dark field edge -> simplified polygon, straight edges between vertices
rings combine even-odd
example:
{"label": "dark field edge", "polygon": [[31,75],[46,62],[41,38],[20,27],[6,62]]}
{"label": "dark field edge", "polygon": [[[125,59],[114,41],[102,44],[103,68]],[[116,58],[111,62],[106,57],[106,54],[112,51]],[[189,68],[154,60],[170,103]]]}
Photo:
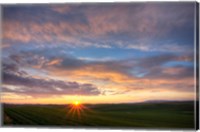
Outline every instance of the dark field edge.
{"label": "dark field edge", "polygon": [[199,4],[200,3],[196,2],[196,12],[195,10],[196,14],[196,37],[195,35],[196,39],[195,42],[196,40],[196,116],[195,120],[196,118],[195,122],[196,122],[195,124],[196,130],[199,130],[199,80],[200,82],[199,77]]}
{"label": "dark field edge", "polygon": [[[48,129],[81,129],[98,130],[139,130],[152,131],[157,130],[164,131],[168,130],[167,131],[171,130],[172,131],[195,131],[196,129],[194,125],[194,128],[157,128],[159,129],[153,128],[136,127],[132,127],[114,126],[113,127],[111,126],[107,127],[103,126],[67,126],[49,125],[42,126],[40,125],[16,125],[18,124],[12,125],[6,125],[2,123],[2,126],[0,127],[7,128],[31,128]],[[144,104],[166,104],[170,103],[174,104],[179,103],[193,103],[193,105],[195,101],[194,100],[176,101],[171,100],[164,101],[166,100],[162,101],[155,102],[150,100],[149,102],[148,100],[144,102],[134,103],[128,103],[110,104],[107,103],[103,104],[83,104],[86,105],[117,105],[122,104],[120,105],[126,104],[124,105],[129,104],[137,105]],[[64,106],[64,105],[64,104],[15,104],[2,103],[2,106],[6,105],[15,106]],[[65,105],[68,105],[70,104],[65,104]]]}

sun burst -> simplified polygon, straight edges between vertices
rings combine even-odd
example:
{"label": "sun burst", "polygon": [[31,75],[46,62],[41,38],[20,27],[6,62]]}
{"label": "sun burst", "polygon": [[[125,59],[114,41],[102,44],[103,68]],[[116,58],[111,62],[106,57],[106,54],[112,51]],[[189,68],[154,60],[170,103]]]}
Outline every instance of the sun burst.
{"label": "sun burst", "polygon": [[80,106],[80,101],[74,101],[73,104],[75,106]]}

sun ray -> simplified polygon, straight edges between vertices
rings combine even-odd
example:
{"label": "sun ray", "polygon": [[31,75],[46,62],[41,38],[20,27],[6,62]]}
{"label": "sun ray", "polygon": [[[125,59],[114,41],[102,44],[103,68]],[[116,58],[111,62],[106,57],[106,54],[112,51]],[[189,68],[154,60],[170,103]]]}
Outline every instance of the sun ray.
{"label": "sun ray", "polygon": [[67,116],[68,118],[72,118],[77,120],[80,121],[84,121],[82,120],[86,117],[84,115],[89,112],[91,112],[89,113],[93,112],[91,109],[80,103],[82,102],[79,101],[75,101],[73,102],[67,106]]}

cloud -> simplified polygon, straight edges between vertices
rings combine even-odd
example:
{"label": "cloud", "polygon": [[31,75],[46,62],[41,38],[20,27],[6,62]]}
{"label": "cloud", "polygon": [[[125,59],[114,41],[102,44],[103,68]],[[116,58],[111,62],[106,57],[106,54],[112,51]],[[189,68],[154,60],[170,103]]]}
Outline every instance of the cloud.
{"label": "cloud", "polygon": [[[35,68],[39,70],[41,69],[45,70],[54,74],[54,72],[59,71],[56,73],[62,74],[82,76],[88,76],[90,75],[96,78],[106,79],[106,78],[114,81],[121,82],[126,81],[124,80],[131,81],[141,79],[141,78],[156,79],[160,78],[165,79],[172,79],[176,78],[178,79],[185,78],[189,78],[193,77],[193,66],[192,68],[193,62],[193,58],[191,54],[186,55],[168,54],[163,53],[163,54],[146,57],[140,58],[131,58],[115,60],[106,60],[102,61],[94,60],[87,60],[79,59],[75,57],[68,54],[63,54],[60,49],[54,49],[54,53],[50,53],[48,48],[43,50],[38,50],[30,52],[22,52],[16,55],[10,55],[10,58],[7,58],[7,60],[11,60],[17,63],[22,66]],[[164,66],[171,62],[176,62],[176,65],[168,66]],[[184,62],[192,66],[185,65],[178,62]],[[174,72],[174,74],[170,73]]]}
{"label": "cloud", "polygon": [[32,77],[27,74],[17,74],[21,71],[19,71],[15,68],[12,68],[16,66],[10,65],[4,65],[3,73],[2,77],[3,85],[9,85],[17,87],[21,87],[19,88],[13,89],[9,89],[9,87],[8,86],[5,90],[4,88],[3,91],[11,92],[15,93],[28,95],[33,96],[38,96],[42,95],[47,96],[68,95],[87,95],[85,96],[92,95],[98,95],[101,93],[100,92],[97,87],[92,84],[84,83],[86,84],[81,84],[77,82],[69,82],[57,80],[49,79],[36,78]]}
{"label": "cloud", "polygon": [[[158,56],[152,56],[140,58],[133,58],[118,60],[107,60],[103,61],[78,59],[72,56],[60,52],[60,50],[55,50],[53,55],[46,50],[39,50],[31,52],[23,52],[11,55],[7,58],[3,58],[3,85],[7,85],[5,91],[20,94],[25,94],[36,97],[37,96],[42,96],[75,95],[98,95],[102,93],[106,95],[115,94],[123,94],[136,91],[150,91],[154,90],[169,91],[179,91],[183,92],[186,91],[190,92],[193,91],[193,69],[194,68],[182,65],[178,65],[167,67],[163,65],[171,61],[181,61],[192,62],[191,56],[183,55],[183,56],[172,54],[161,54]],[[45,79],[39,75],[37,77],[31,74],[32,72],[28,73],[24,71],[27,67],[38,71],[39,72],[45,71],[49,76]],[[14,86],[18,88],[11,89],[11,86]],[[137,74],[133,72],[137,70]],[[70,78],[70,82],[66,80]],[[113,92],[109,92],[110,89]]]}
{"label": "cloud", "polygon": [[178,67],[162,68],[156,68],[152,69],[146,74],[144,78],[148,78],[152,80],[155,80],[160,78],[161,79],[170,81],[171,80],[184,80],[186,78],[188,79],[193,78],[194,74],[193,67],[189,67],[177,66]]}
{"label": "cloud", "polygon": [[62,60],[60,59],[55,59],[50,61],[49,61],[47,65],[49,66],[53,65],[57,65],[61,63]]}
{"label": "cloud", "polygon": [[[143,58],[137,61],[137,62],[135,65],[134,71],[136,71],[136,75],[138,74],[140,78],[149,79],[153,81],[153,80],[157,80],[161,79],[169,81],[172,80],[183,80],[186,78],[193,78],[194,76],[193,64],[194,65],[193,59],[193,55],[190,54],[186,55],[167,54],[159,54],[161,55],[152,56]],[[168,66],[166,65],[171,63],[175,63],[174,65]]]}
{"label": "cloud", "polygon": [[66,13],[72,10],[73,8],[72,7],[74,6],[70,5],[72,6],[62,5],[52,5],[51,9],[56,12],[61,13],[61,14]]}
{"label": "cloud", "polygon": [[[130,59],[114,61],[93,61],[89,62],[81,60],[82,61],[76,60],[77,63],[73,63],[68,65],[67,63],[60,63],[60,65],[56,65],[51,67],[46,67],[50,75],[54,75],[62,77],[66,77],[66,75],[71,78],[78,80],[85,81],[83,80],[91,81],[95,80],[95,82],[100,81],[104,82],[106,87],[110,87],[110,89],[122,90],[122,89],[131,91],[138,90],[147,90],[145,91],[156,89],[162,90],[181,91],[192,91],[193,81],[193,66],[177,65],[167,67],[163,65],[172,61],[178,61],[185,60],[185,57],[175,55],[167,54],[163,54],[163,55],[151,57],[147,57],[140,59]],[[106,86],[106,82],[112,83],[114,86]],[[66,57],[64,60],[68,62]],[[183,85],[185,87],[179,87]],[[189,62],[190,63],[191,59]]]}
{"label": "cloud", "polygon": [[2,78],[3,84],[3,90],[7,99],[14,95],[13,99],[35,98],[41,97],[45,100],[54,96],[57,98],[67,95],[66,97],[73,95],[95,96],[102,95],[102,98],[106,96],[113,97],[112,100],[122,95],[129,100],[134,96],[142,97],[141,95],[149,97],[161,97],[163,94],[172,97],[176,95],[177,98],[191,97],[194,92],[193,88],[194,84],[193,68],[194,64],[193,48],[194,12],[195,2],[187,3],[143,3],[121,4],[92,4],[32,5],[17,5],[3,6],[3,33],[3,48],[2,52],[3,74]]}
{"label": "cloud", "polygon": [[[25,44],[34,43],[44,45],[54,44],[57,45],[63,44],[72,47],[99,47],[108,48],[112,47],[129,48],[148,51],[170,51],[175,48],[178,51],[185,51],[185,47],[190,47],[193,42],[193,38],[188,34],[193,33],[193,25],[194,3],[154,3],[145,4],[139,3],[135,3],[130,5],[126,4],[122,5],[115,4],[103,5],[66,5],[44,6],[31,6],[27,7],[23,6],[12,6],[4,7],[3,22],[3,40],[7,40],[18,41]],[[162,43],[164,39],[166,43]]]}

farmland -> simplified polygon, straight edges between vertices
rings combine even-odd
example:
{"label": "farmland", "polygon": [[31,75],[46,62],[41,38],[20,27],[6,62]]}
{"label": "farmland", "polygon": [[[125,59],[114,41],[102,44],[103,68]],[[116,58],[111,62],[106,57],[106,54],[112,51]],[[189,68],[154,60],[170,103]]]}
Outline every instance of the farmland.
{"label": "farmland", "polygon": [[175,129],[194,129],[194,107],[192,101],[186,101],[184,102],[151,102],[131,104],[97,104],[93,105],[85,104],[80,107],[82,108],[71,108],[74,106],[68,105],[18,105],[4,104],[4,126],[39,126],[44,127],[48,126],[55,127],[100,127],[107,128],[116,127],[133,128],[144,128]]}

